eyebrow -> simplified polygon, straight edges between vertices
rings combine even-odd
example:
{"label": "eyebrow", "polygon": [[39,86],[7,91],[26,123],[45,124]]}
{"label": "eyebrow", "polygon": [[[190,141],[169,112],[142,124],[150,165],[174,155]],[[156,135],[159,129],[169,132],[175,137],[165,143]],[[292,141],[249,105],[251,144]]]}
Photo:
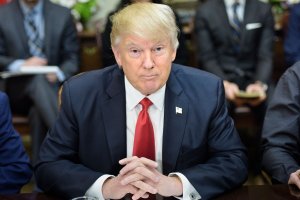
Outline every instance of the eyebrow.
{"label": "eyebrow", "polygon": [[[125,44],[126,47],[135,46],[139,47],[139,48],[141,47],[137,44],[131,41],[129,43]],[[164,41],[159,41],[157,42],[152,46],[159,45],[164,45],[164,46],[168,44]]]}

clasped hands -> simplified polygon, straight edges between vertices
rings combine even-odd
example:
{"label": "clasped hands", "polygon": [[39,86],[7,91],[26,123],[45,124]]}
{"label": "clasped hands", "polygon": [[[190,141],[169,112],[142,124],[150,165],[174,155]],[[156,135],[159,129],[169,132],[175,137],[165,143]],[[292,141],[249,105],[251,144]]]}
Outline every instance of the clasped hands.
{"label": "clasped hands", "polygon": [[235,105],[240,106],[244,104],[248,104],[252,106],[257,106],[267,99],[267,97],[266,92],[260,83],[253,83],[248,85],[245,91],[248,93],[258,93],[259,95],[260,96],[256,99],[241,99],[236,96],[236,94],[240,92],[240,90],[237,84],[225,80],[223,82],[225,90],[226,98],[230,101],[234,103]]}
{"label": "clasped hands", "polygon": [[166,197],[171,196],[178,196],[182,195],[182,184],[180,180],[177,176],[166,176],[161,173],[157,170],[158,163],[149,159],[145,158],[140,158],[133,156],[134,157],[125,158],[119,161],[120,164],[124,166],[116,177],[110,178],[105,181],[102,187],[102,194],[105,199],[120,199],[129,193],[133,195],[132,198],[134,200],[141,198],[145,198],[149,197],[149,194],[159,194]]}

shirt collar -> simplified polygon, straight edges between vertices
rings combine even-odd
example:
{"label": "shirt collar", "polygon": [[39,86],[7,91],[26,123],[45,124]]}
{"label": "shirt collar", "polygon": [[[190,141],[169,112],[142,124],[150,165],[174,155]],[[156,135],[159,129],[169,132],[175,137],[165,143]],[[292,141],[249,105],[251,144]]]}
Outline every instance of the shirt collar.
{"label": "shirt collar", "polygon": [[28,14],[31,10],[35,10],[37,12],[35,13],[40,15],[42,13],[43,3],[44,3],[43,0],[39,0],[37,4],[32,8],[31,8],[27,5],[21,0],[19,0],[21,9],[24,15],[26,16],[26,14]]}
{"label": "shirt collar", "polygon": [[[233,4],[234,4],[236,0],[224,0],[225,5],[228,10],[228,8],[231,9]],[[239,3],[241,7],[244,7],[245,5],[246,0],[238,0]]]}
{"label": "shirt collar", "polygon": [[[126,100],[126,104],[128,109],[130,110],[134,109],[145,96],[132,86],[132,85],[128,80],[126,76],[125,75],[124,81],[125,79]],[[155,107],[159,110],[163,110],[165,93],[166,85],[166,83],[164,86],[154,93],[147,96],[152,102]]]}

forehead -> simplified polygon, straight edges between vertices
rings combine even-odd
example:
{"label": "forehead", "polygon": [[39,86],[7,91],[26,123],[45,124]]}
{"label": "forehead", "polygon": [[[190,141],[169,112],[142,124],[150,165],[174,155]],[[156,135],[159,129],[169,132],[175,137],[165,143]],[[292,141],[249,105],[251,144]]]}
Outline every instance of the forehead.
{"label": "forehead", "polygon": [[146,47],[150,47],[155,45],[159,45],[161,44],[166,45],[170,43],[169,40],[162,38],[159,39],[159,38],[148,39],[137,36],[131,35],[126,35],[128,36],[124,36],[121,43],[126,46],[135,46]]}

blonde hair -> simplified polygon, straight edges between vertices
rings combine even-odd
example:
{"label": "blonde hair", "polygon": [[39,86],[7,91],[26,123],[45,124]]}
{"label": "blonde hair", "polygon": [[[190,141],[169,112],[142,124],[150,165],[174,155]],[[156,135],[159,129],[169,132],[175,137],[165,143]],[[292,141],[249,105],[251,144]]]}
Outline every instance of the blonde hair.
{"label": "blonde hair", "polygon": [[148,3],[145,2],[141,3],[134,3],[129,5],[113,15],[111,18],[112,24],[112,30],[110,35],[111,41],[112,46],[116,47],[120,43],[122,36],[127,35],[135,35],[142,38],[149,39],[154,41],[169,38],[172,45],[175,50],[176,50],[179,44],[177,36],[178,36],[179,30],[176,24],[175,16],[172,10],[169,6],[162,4]]}

